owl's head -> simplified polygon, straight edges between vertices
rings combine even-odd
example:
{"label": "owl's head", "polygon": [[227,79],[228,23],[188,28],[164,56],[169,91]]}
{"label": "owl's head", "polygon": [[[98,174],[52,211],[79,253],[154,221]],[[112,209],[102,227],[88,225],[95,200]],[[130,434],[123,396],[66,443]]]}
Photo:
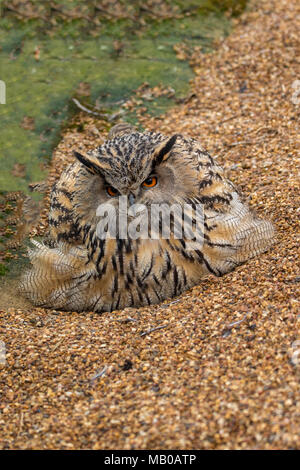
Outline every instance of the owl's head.
{"label": "owl's head", "polygon": [[110,133],[107,141],[101,146],[85,155],[75,152],[75,156],[85,168],[85,197],[88,197],[91,206],[95,208],[100,204],[109,202],[116,206],[119,196],[127,196],[129,205],[140,204],[148,205],[154,203],[181,203],[197,194],[197,182],[195,177],[196,165],[194,159],[188,157],[188,153],[182,154],[182,147],[181,136],[175,135],[167,137],[159,133],[140,133],[131,128],[121,126],[120,130],[117,125]]}

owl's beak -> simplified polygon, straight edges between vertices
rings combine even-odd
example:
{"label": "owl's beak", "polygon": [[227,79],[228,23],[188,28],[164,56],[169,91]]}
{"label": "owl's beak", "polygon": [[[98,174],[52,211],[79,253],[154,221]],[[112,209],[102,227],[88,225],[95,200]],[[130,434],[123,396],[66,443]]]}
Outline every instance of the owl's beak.
{"label": "owl's beak", "polygon": [[128,197],[129,202],[129,206],[131,206],[135,204],[135,197],[131,192]]}

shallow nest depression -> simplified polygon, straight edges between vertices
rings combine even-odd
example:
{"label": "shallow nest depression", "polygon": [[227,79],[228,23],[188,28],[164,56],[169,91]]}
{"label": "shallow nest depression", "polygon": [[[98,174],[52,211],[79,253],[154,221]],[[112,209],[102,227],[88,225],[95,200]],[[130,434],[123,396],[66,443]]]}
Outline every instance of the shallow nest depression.
{"label": "shallow nest depression", "polygon": [[[173,449],[284,449],[299,448],[299,390],[300,350],[298,290],[300,278],[298,268],[299,169],[298,152],[300,97],[294,81],[300,79],[299,58],[300,10],[297,0],[250,1],[250,9],[236,21],[234,32],[219,45],[217,51],[206,55],[195,49],[190,57],[196,74],[188,99],[160,118],[140,117],[142,126],[170,134],[179,132],[198,138],[228,171],[230,178],[250,197],[250,204],[276,224],[279,242],[267,253],[247,263],[221,279],[210,278],[178,298],[160,305],[147,308],[125,310],[103,315],[64,313],[25,306],[1,310],[1,335],[6,347],[6,363],[0,371],[0,447],[12,449]],[[50,186],[68,161],[72,161],[72,149],[85,150],[102,142],[105,136],[104,123],[84,117],[85,132],[69,131],[54,153],[48,182]],[[46,206],[38,231],[43,232],[47,211]]]}

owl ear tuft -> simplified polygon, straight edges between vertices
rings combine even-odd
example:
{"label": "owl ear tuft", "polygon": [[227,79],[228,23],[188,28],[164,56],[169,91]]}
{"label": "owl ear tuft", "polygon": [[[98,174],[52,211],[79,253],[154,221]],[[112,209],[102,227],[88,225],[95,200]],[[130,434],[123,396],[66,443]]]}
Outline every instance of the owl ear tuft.
{"label": "owl ear tuft", "polygon": [[98,160],[94,156],[88,155],[83,155],[77,151],[73,151],[74,156],[85,166],[87,170],[93,174],[101,174],[101,168],[100,168]]}
{"label": "owl ear tuft", "polygon": [[175,143],[178,136],[178,134],[174,134],[167,142],[165,141],[156,148],[154,153],[154,157],[153,161],[154,165],[158,165],[162,162],[167,160],[169,157],[172,149]]}

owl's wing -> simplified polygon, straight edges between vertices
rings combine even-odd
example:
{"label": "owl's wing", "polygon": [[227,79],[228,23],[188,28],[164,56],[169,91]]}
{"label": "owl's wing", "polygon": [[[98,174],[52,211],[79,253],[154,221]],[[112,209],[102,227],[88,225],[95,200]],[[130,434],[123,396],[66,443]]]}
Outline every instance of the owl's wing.
{"label": "owl's wing", "polygon": [[217,275],[221,275],[232,270],[238,265],[255,256],[267,250],[273,244],[275,236],[273,224],[266,220],[259,219],[248,206],[232,183],[225,177],[223,169],[218,165],[210,155],[202,151],[198,155],[198,172],[199,190],[197,201],[204,205],[204,234],[203,253],[209,270]]}
{"label": "owl's wing", "polygon": [[34,240],[32,242],[36,249],[29,249],[29,257],[32,265],[30,269],[23,274],[19,287],[20,292],[36,305],[65,310],[72,310],[79,311],[84,310],[87,303],[88,283],[94,272],[94,266],[89,263],[86,249],[82,246],[74,246],[59,241],[56,248],[50,248]]}

